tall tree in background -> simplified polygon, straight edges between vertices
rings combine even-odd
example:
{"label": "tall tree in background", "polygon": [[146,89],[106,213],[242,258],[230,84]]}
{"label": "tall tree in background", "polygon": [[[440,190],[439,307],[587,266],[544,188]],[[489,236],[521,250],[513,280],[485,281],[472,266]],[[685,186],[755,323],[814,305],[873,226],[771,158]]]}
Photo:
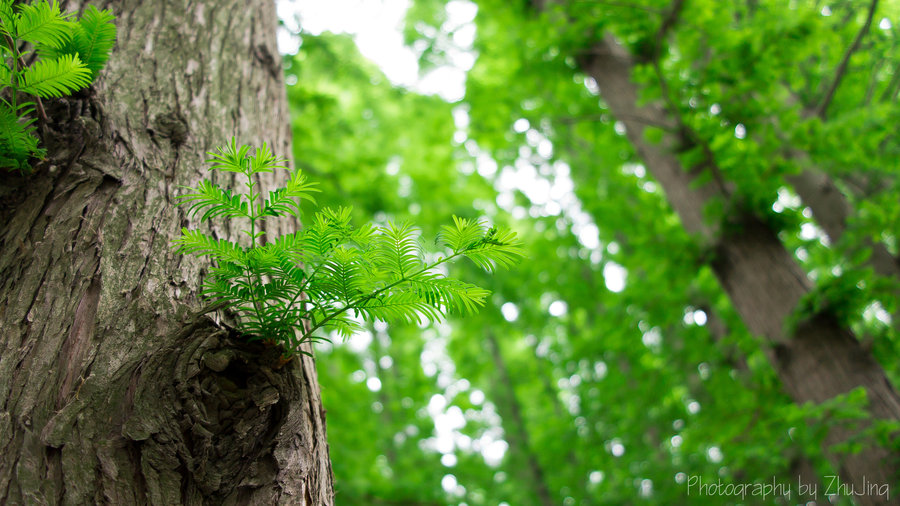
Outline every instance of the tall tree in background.
{"label": "tall tree in background", "polygon": [[[719,158],[709,145],[713,139],[706,140],[687,123],[681,114],[664,75],[660,71],[661,104],[640,105],[637,100],[642,91],[633,79],[635,56],[609,34],[600,32],[592,43],[577,55],[580,68],[595,80],[612,115],[624,124],[627,136],[641,160],[663,189],[686,229],[711,248],[711,267],[750,331],[764,338],[770,360],[786,390],[798,402],[822,402],[860,387],[867,391],[870,412],[874,420],[900,420],[900,398],[878,362],[829,306],[817,308],[790,330],[789,317],[812,287],[805,273],[777,236],[778,229],[764,220],[770,211],[758,203],[759,196],[734,185],[724,174]],[[834,461],[844,479],[864,491],[867,482],[894,483],[898,474],[894,455],[880,446],[867,446],[855,455],[834,455]],[[664,64],[661,55],[666,48],[668,34],[683,14],[683,1],[674,3],[660,20],[655,39],[644,43],[653,45],[645,65],[659,69]],[[829,446],[850,439],[859,428],[835,426],[824,442]],[[719,222],[711,224],[703,215],[704,209],[715,203],[725,207]],[[677,151],[702,151],[698,161],[688,164],[677,158]],[[654,143],[646,138],[647,124],[668,129]]]}
{"label": "tall tree in background", "polygon": [[[314,360],[302,355],[280,368],[277,353],[245,343],[226,327],[197,312],[202,305],[197,293],[203,271],[198,261],[173,253],[172,240],[190,220],[173,202],[180,185],[193,186],[206,175],[205,152],[235,136],[247,145],[267,142],[280,156],[292,153],[281,63],[275,43],[275,15],[272,1],[250,2],[90,2],[114,11],[120,36],[108,66],[90,93],[44,103],[51,121],[43,137],[49,156],[30,176],[3,174],[0,243],[0,502],[11,504],[188,504],[332,504],[332,480]],[[296,223],[272,222],[268,230],[296,227]],[[219,237],[237,236],[237,231],[216,227]],[[79,9],[82,4],[68,1],[67,9]],[[279,185],[273,176],[264,185]]]}

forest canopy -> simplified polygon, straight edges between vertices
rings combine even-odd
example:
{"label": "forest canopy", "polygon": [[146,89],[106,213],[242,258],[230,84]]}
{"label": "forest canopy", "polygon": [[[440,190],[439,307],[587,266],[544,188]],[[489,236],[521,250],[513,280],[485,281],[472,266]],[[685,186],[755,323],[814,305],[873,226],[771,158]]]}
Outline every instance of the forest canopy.
{"label": "forest canopy", "polygon": [[[451,64],[460,50],[474,56],[462,100],[452,102],[397,86],[359,52],[351,36],[305,31],[300,19],[299,49],[285,58],[296,165],[319,183],[321,206],[352,206],[359,221],[413,220],[431,238],[450,215],[487,220],[517,231],[528,257],[513,272],[495,278],[461,264],[452,268],[458,276],[494,292],[479,314],[428,326],[372,324],[351,339],[316,347],[338,504],[542,505],[723,503],[770,504],[779,496],[791,503],[834,495],[837,503],[883,504],[900,492],[895,469],[876,460],[897,457],[898,312],[900,204],[896,128],[900,74],[898,2],[628,0],[619,2],[532,2],[416,0],[407,13],[405,36],[424,73]],[[859,486],[865,458],[891,476]],[[708,488],[698,493],[700,483],[743,485],[746,497]],[[478,14],[461,24],[450,13],[464,4]],[[767,497],[749,492],[753,484],[770,484]],[[836,488],[834,479],[856,485],[855,494]],[[470,48],[458,33],[475,31]]]}

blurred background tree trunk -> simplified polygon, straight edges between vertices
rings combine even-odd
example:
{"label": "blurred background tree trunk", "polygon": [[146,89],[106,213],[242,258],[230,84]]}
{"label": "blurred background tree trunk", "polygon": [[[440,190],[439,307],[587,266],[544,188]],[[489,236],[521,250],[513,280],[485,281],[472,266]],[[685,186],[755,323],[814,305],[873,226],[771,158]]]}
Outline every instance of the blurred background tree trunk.
{"label": "blurred background tree trunk", "polygon": [[[51,119],[43,141],[50,155],[31,175],[2,174],[0,218],[0,502],[7,504],[332,504],[332,480],[319,387],[312,357],[298,357],[281,367],[276,350],[248,344],[229,327],[197,311],[204,304],[197,295],[204,269],[197,260],[173,253],[172,242],[182,227],[198,225],[174,204],[180,185],[194,185],[207,174],[204,153],[235,138],[246,145],[267,142],[279,156],[291,155],[291,141],[281,62],[275,39],[276,18],[273,2],[131,2],[92,2],[93,6],[113,9],[119,34],[109,65],[90,91],[44,104]],[[236,238],[239,233],[225,225],[212,225],[217,236]],[[268,230],[296,228],[297,223],[270,223]],[[271,175],[262,184],[278,184],[280,175]],[[70,1],[66,9],[84,8]]]}
{"label": "blurred background tree trunk", "polygon": [[[618,42],[607,36],[579,56],[580,68],[595,80],[611,112],[624,124],[627,137],[649,171],[662,186],[669,202],[680,218],[686,230],[711,247],[711,267],[749,330],[764,339],[768,357],[789,395],[799,404],[809,402],[820,403],[860,387],[865,388],[869,401],[868,409],[875,420],[900,420],[900,399],[881,366],[851,331],[840,324],[837,318],[826,310],[810,316],[790,331],[789,318],[803,296],[811,290],[812,284],[772,229],[733,199],[729,183],[721,180],[720,170],[711,156],[692,167],[683,167],[673,152],[694,147],[691,133],[678,117],[659,104],[642,106],[638,104],[639,89],[632,79],[632,57]],[[866,445],[859,453],[839,457],[833,455],[833,461],[843,480],[859,491],[866,490],[866,483],[894,483],[898,472],[894,457],[886,448]],[[825,439],[826,448],[859,436],[864,427],[851,423],[834,425]],[[724,200],[726,215],[720,223],[711,223],[703,217],[704,209],[714,199]],[[677,133],[666,132],[659,143],[651,143],[644,135],[645,125],[676,125]],[[861,504],[880,504],[883,498],[868,495],[857,498]],[[698,184],[695,180],[704,173],[712,174],[710,183]]]}

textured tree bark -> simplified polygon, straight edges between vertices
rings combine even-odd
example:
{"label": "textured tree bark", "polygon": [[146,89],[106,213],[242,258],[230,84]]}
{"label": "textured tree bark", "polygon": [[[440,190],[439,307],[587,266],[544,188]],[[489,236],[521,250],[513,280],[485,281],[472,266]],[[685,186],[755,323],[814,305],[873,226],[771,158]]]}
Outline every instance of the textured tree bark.
{"label": "textured tree bark", "polygon": [[[228,326],[196,312],[202,304],[197,294],[204,268],[199,261],[173,253],[172,242],[183,226],[198,226],[173,202],[180,185],[194,185],[207,174],[204,153],[236,136],[239,142],[258,145],[266,140],[277,154],[291,154],[285,91],[275,39],[276,18],[272,1],[92,1],[92,5],[114,9],[119,40],[108,66],[90,92],[45,104],[52,119],[44,138],[50,157],[29,176],[0,175],[0,442],[0,504],[333,504],[332,477],[314,360],[301,356],[279,368],[278,351],[247,343]],[[212,225],[218,237],[238,237],[237,227]],[[284,230],[299,224],[273,221],[268,230]],[[275,176],[263,179],[263,185],[278,184]],[[234,183],[217,174],[219,184]]]}
{"label": "textured tree bark", "polygon": [[[643,137],[644,125],[633,118],[650,118],[655,125],[671,123],[666,111],[657,106],[637,106],[637,86],[630,80],[632,59],[616,41],[606,37],[578,58],[582,69],[598,83],[602,95],[613,114],[625,124],[628,138],[649,170],[663,187],[669,200],[687,230],[714,245],[713,270],[749,329],[765,339],[768,355],[786,390],[799,403],[810,402],[819,403],[859,387],[865,387],[869,400],[869,411],[874,419],[900,420],[900,399],[878,363],[849,330],[843,328],[827,314],[818,315],[799,326],[792,335],[785,332],[785,321],[800,299],[810,288],[809,280],[771,229],[751,216],[732,210],[729,223],[719,227],[705,222],[702,215],[703,206],[714,198],[725,198],[717,184],[695,185],[693,179],[704,170],[716,170],[711,162],[685,170],[671,150],[684,141],[670,134],[659,144],[652,144]],[[854,455],[836,455],[830,452],[843,480],[860,491],[869,483],[895,485],[898,475],[896,456],[881,447],[871,446]],[[859,434],[860,428],[838,423],[828,433],[825,444],[829,446]],[[862,504],[882,504],[885,498],[870,494],[856,498]]]}

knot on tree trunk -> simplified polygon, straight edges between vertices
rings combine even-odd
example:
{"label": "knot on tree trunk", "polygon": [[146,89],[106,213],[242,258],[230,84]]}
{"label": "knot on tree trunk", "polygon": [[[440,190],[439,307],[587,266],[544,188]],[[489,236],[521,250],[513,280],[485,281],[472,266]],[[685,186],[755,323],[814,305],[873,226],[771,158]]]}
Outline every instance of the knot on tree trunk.
{"label": "knot on tree trunk", "polygon": [[[206,317],[184,328],[175,338],[146,337],[171,343],[104,385],[93,386],[88,378],[77,399],[58,413],[45,427],[41,439],[55,449],[86,439],[103,450],[97,452],[101,484],[86,496],[101,493],[120,505],[148,500],[154,504],[197,503],[211,504],[244,503],[264,498],[277,502],[302,492],[309,470],[311,435],[302,422],[308,403],[295,401],[307,398],[296,362],[278,369],[280,351],[257,342],[247,342],[230,329],[219,327]],[[105,410],[122,418],[83,416],[88,412],[101,412]],[[104,426],[81,426],[83,420],[99,420]],[[118,399],[126,405],[119,409],[109,409]],[[140,489],[123,493],[136,482]]]}

